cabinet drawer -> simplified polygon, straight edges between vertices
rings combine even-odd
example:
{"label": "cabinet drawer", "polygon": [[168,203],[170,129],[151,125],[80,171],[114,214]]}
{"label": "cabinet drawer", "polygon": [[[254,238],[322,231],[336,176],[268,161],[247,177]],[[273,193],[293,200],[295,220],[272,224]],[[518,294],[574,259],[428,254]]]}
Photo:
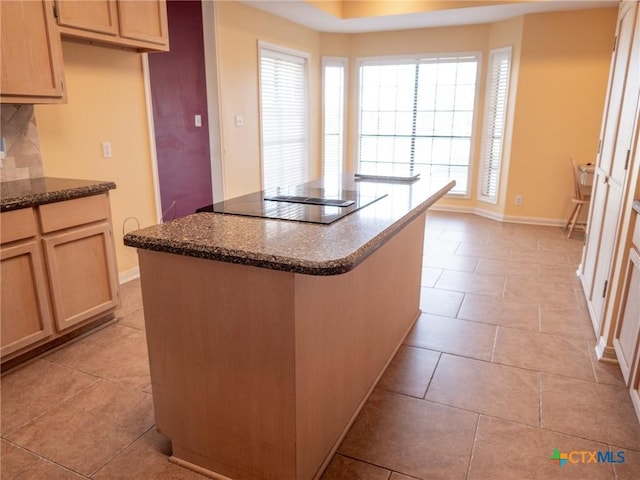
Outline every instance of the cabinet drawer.
{"label": "cabinet drawer", "polygon": [[97,195],[43,205],[39,207],[41,228],[43,233],[47,233],[98,221],[104,220],[109,218],[109,207],[108,198],[106,194]]}
{"label": "cabinet drawer", "polygon": [[18,210],[3,212],[0,217],[0,236],[2,244],[35,236],[37,232],[35,216],[33,208],[25,208]]}
{"label": "cabinet drawer", "polygon": [[632,240],[634,245],[636,249],[640,250],[640,215],[639,213],[636,217],[635,226]]}

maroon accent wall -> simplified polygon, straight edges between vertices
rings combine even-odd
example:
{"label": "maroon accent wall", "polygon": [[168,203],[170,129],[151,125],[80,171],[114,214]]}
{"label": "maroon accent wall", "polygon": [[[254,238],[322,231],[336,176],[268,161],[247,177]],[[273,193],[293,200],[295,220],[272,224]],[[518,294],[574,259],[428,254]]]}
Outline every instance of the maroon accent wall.
{"label": "maroon accent wall", "polygon": [[[212,192],[204,54],[201,1],[171,0],[167,2],[169,30],[170,52],[148,54],[149,63],[161,201],[164,220],[185,216],[195,212],[198,208],[212,203]],[[198,113],[202,118],[202,127],[195,127],[194,117]]]}

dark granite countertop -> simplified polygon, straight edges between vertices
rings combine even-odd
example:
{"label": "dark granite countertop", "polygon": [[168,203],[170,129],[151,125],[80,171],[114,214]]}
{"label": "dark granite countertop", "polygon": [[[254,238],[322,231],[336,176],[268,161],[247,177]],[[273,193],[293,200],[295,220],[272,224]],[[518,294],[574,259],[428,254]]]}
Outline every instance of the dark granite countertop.
{"label": "dark granite countertop", "polygon": [[[367,194],[387,194],[383,198],[328,225],[215,213],[198,213],[169,222],[129,233],[124,238],[125,245],[138,248],[291,272],[315,275],[333,275],[345,273],[351,270],[449,191],[456,184],[433,181],[427,177],[412,183],[355,181],[352,175],[343,177],[341,189],[357,189]],[[326,187],[320,179],[307,185],[313,187]]]}
{"label": "dark granite countertop", "polygon": [[640,213],[640,199],[633,201],[633,208],[639,215]]}
{"label": "dark granite countertop", "polygon": [[71,179],[47,177],[33,179],[4,182],[0,184],[0,211],[6,211],[38,206],[39,205],[99,194],[116,188],[115,183],[102,181]]}

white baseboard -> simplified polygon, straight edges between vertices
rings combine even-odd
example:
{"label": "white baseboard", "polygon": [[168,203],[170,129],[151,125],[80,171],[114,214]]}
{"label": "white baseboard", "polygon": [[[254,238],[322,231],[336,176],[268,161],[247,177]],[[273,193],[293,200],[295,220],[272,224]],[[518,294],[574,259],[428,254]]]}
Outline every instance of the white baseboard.
{"label": "white baseboard", "polygon": [[544,226],[563,227],[566,225],[566,220],[562,219],[556,219],[536,217],[507,216],[505,216],[504,221],[508,223],[516,223],[534,225]]}
{"label": "white baseboard", "polygon": [[597,344],[595,348],[596,353],[598,360],[602,362],[613,363],[618,363],[617,356],[614,347],[608,346],[606,344],[606,340],[604,337],[600,336]]}
{"label": "white baseboard", "polygon": [[501,222],[545,226],[564,227],[566,224],[566,220],[536,217],[530,217],[505,215],[477,207],[441,205],[436,204],[429,208],[435,211],[441,211],[457,213],[468,213],[473,214]]}
{"label": "white baseboard", "polygon": [[135,267],[135,268],[129,270],[121,273],[119,275],[119,284],[121,285],[128,282],[136,279],[140,277],[140,272],[139,267]]}

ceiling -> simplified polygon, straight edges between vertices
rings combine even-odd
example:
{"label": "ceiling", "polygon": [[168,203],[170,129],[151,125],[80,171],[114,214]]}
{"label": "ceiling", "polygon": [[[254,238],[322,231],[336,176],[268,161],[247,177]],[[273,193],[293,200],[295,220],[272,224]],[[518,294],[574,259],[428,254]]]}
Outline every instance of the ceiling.
{"label": "ceiling", "polygon": [[615,7],[620,3],[616,0],[562,0],[522,1],[497,5],[441,10],[407,14],[343,19],[332,15],[302,0],[271,1],[267,0],[239,0],[246,4],[320,32],[341,33],[358,33],[394,30],[490,23],[526,14],[535,13],[606,7]]}

